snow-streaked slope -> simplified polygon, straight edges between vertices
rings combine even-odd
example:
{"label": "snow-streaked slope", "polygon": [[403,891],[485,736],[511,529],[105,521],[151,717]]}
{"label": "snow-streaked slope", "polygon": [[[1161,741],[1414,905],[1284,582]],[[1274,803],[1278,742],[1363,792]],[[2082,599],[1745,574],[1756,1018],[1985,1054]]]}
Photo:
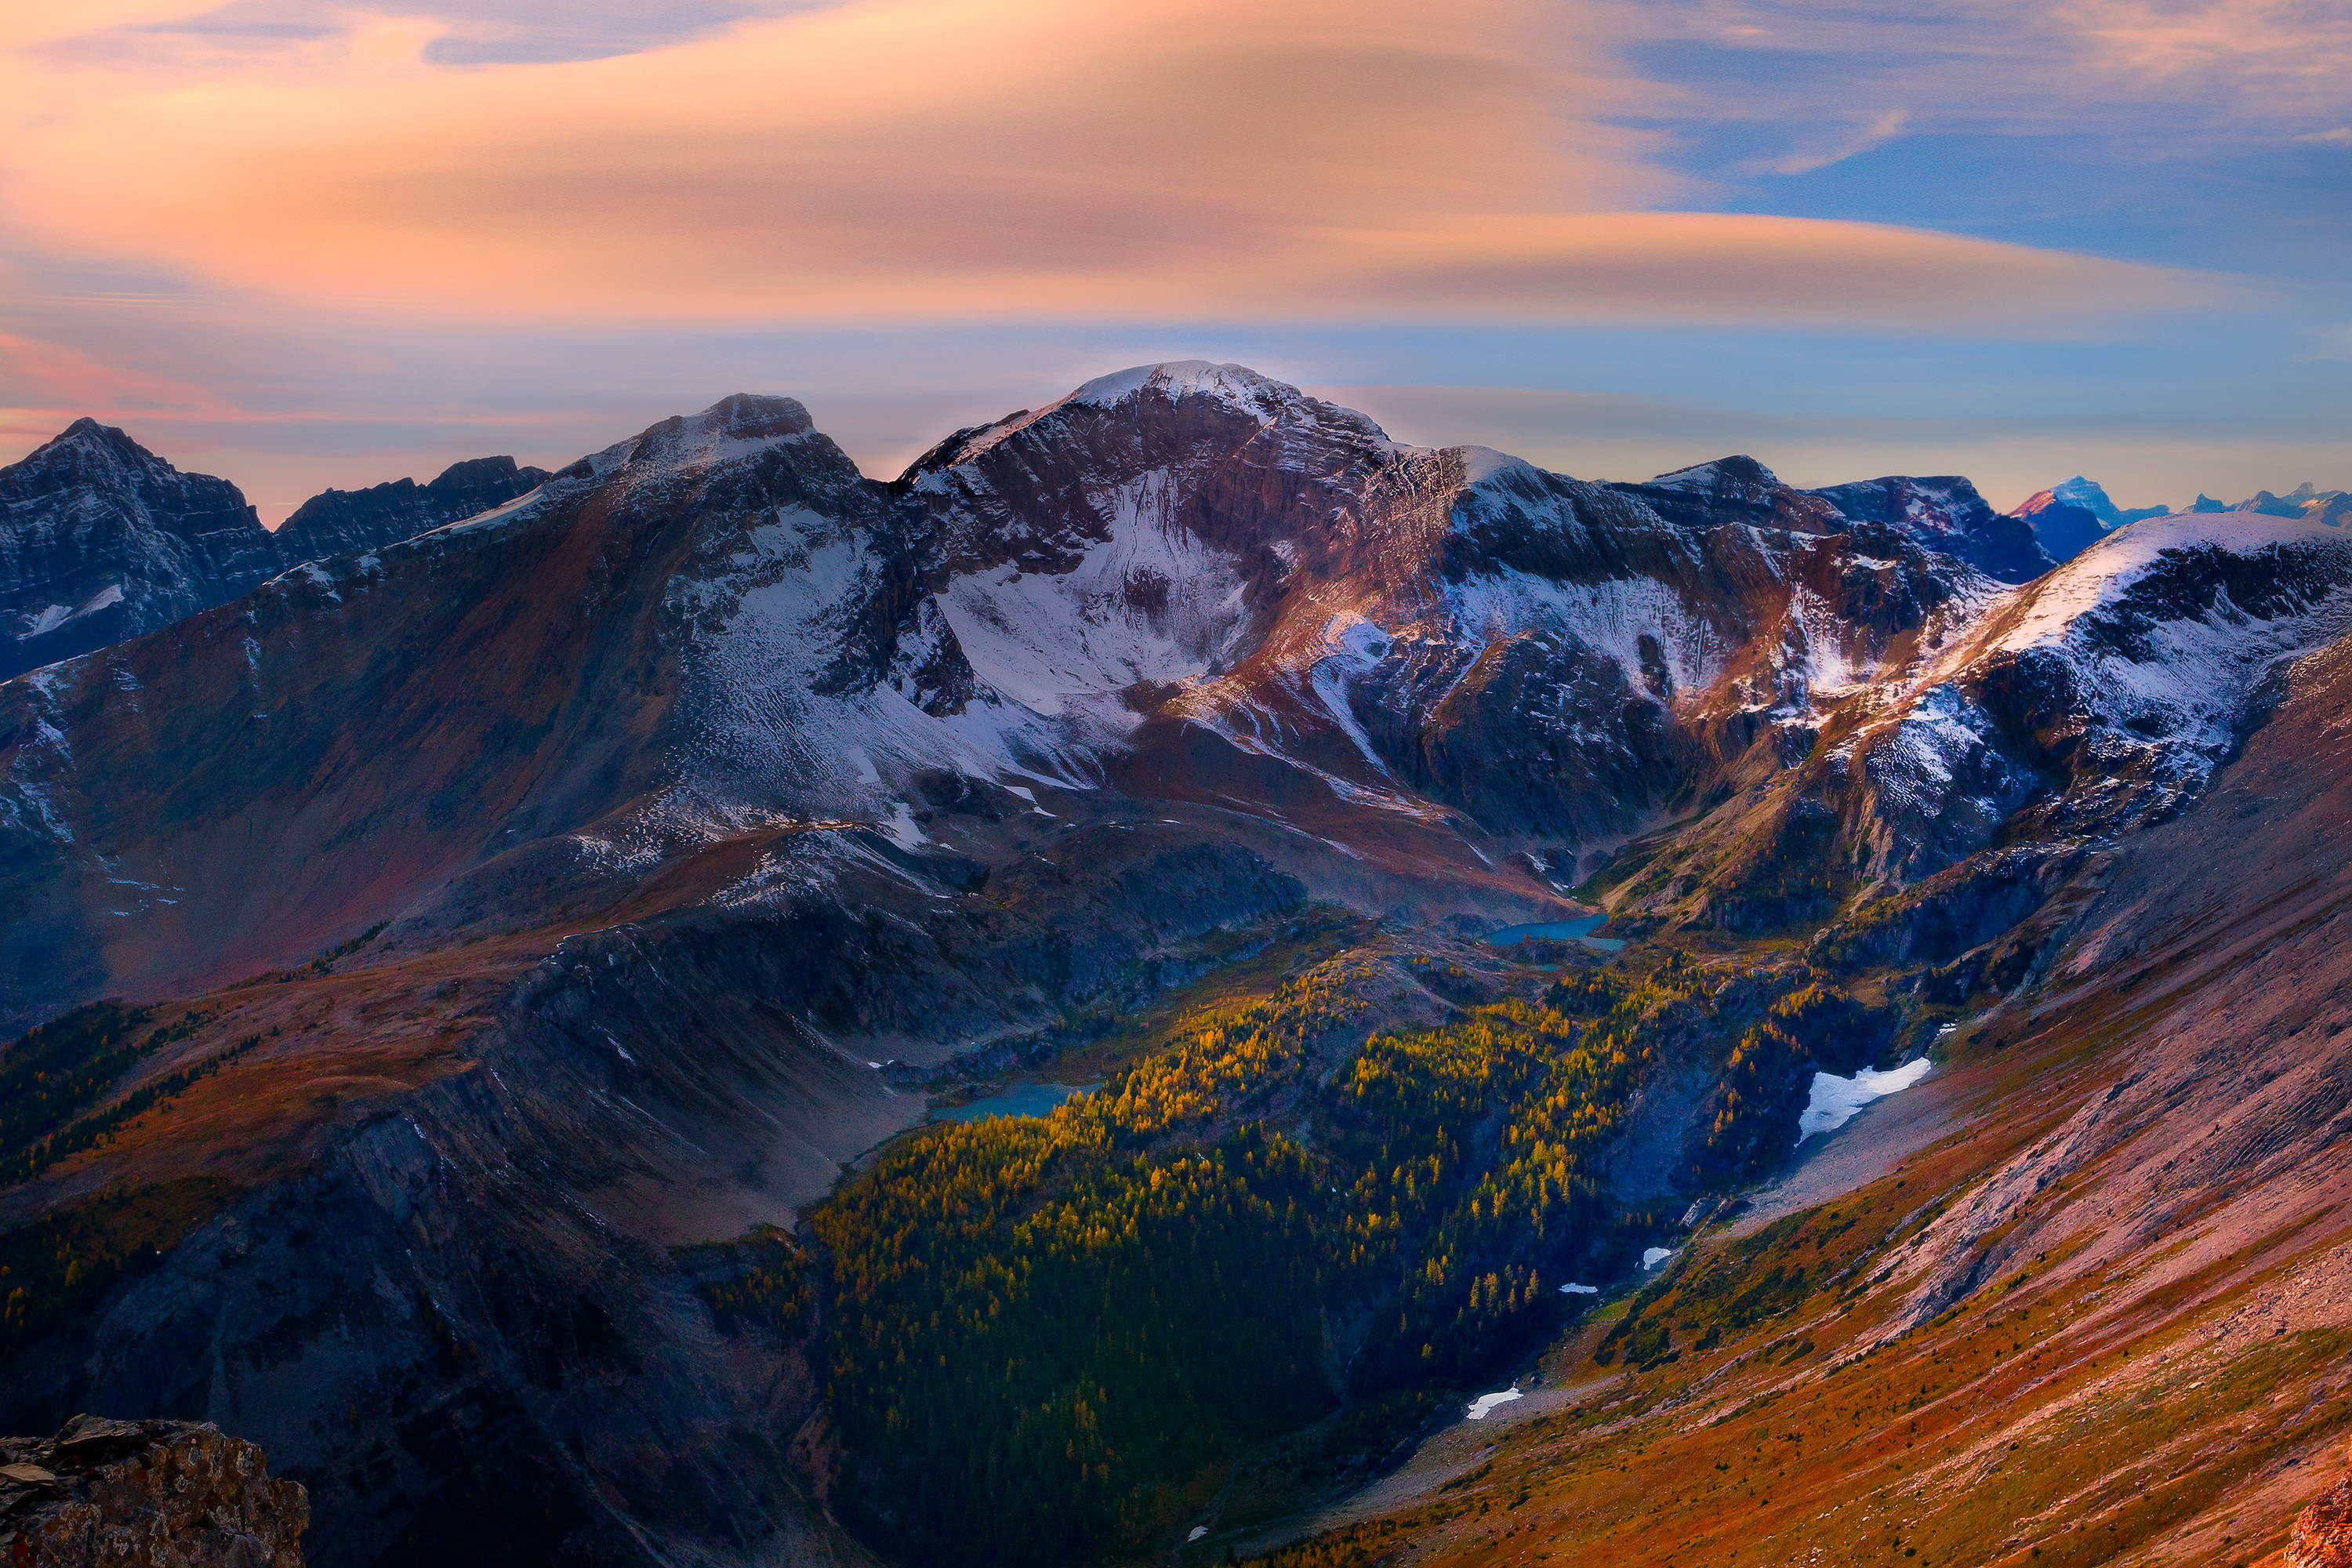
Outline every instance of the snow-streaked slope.
{"label": "snow-streaked slope", "polygon": [[1997,826],[2036,799],[2072,790],[2082,826],[2109,827],[2168,816],[2191,797],[2240,743],[2264,682],[2284,664],[2352,631],[2352,539],[2321,524],[2249,512],[2154,517],[2110,533],[2055,572],[1990,605],[1969,634],[1925,668],[1886,717],[1865,731],[1853,747],[1887,826],[1885,853],[1900,858],[1917,846],[1987,841]]}
{"label": "snow-streaked slope", "polygon": [[1138,719],[1117,695],[1139,683],[1168,684],[1207,675],[1234,655],[1249,624],[1243,576],[1231,555],[1208,546],[1180,521],[1180,483],[1166,471],[1154,471],[1115,489],[1105,500],[1108,538],[1087,552],[1070,572],[1024,574],[1007,564],[958,578],[940,597],[942,610],[978,679],[999,697],[1045,717],[1085,712],[1093,726],[1123,734]]}

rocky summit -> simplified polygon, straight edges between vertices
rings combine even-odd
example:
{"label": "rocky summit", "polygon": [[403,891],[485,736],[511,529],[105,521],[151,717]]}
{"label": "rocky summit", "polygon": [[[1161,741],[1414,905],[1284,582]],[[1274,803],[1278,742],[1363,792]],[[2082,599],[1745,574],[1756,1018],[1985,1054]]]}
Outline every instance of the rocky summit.
{"label": "rocky summit", "polygon": [[1428,448],[1240,365],[1139,366],[943,439],[892,479],[866,477],[790,397],[735,395],[542,474],[498,459],[310,502],[271,542],[236,497],[86,423],[0,476],[20,578],[52,617],[0,709],[0,1422],[41,1431],[86,1408],[205,1418],[257,1444],[308,1493],[311,1562],[1065,1563],[1804,1560],[1832,1543],[1900,1563],[2231,1560],[2281,1549],[2341,1430],[2352,1296],[2336,1125],[2351,1024],[2342,936],[2352,542],[2326,498],[2107,521],[2087,480],[2008,516],[1949,474],[1798,488],[1744,454],[1632,482],[1576,479],[1482,447]]}

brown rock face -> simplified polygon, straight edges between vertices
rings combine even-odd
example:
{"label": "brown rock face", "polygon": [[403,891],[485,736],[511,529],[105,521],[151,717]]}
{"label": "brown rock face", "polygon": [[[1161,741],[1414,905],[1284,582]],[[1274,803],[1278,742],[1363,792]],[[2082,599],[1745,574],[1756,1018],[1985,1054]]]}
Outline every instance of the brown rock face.
{"label": "brown rock face", "polygon": [[2352,1568],[2352,1479],[2347,1479],[2298,1517],[2292,1528],[2284,1561],[2285,1568]]}
{"label": "brown rock face", "polygon": [[300,1538],[309,1520],[308,1498],[299,1484],[268,1477],[264,1452],[254,1444],[226,1436],[211,1425],[165,1421],[121,1422],[82,1415],[50,1439],[0,1439],[0,1563],[14,1568],[302,1568]]}

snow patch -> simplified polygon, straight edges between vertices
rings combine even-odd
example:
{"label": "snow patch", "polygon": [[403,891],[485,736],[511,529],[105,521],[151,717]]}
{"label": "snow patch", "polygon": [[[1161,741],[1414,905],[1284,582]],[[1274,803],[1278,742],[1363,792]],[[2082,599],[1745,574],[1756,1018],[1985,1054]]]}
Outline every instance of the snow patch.
{"label": "snow patch", "polygon": [[1330,618],[1324,634],[1325,655],[1308,667],[1306,679],[1307,690],[1379,774],[1394,778],[1386,763],[1381,758],[1352,710],[1347,689],[1349,679],[1364,678],[1377,668],[1391,640],[1375,625],[1354,612],[1344,612]]}
{"label": "snow patch", "polygon": [[120,583],[109,583],[79,607],[60,605],[47,605],[25,618],[18,635],[24,637],[38,637],[71,621],[84,617],[123,601],[123,592]]}
{"label": "snow patch", "polygon": [[1885,1072],[1865,1067],[1851,1078],[1817,1070],[1811,1084],[1808,1104],[1800,1118],[1800,1144],[1815,1134],[1833,1131],[1871,1102],[1914,1086],[1931,1071],[1931,1063],[1924,1057]]}
{"label": "snow patch", "polygon": [[1515,1384],[1507,1390],[1477,1396],[1466,1408],[1466,1420],[1484,1420],[1494,1410],[1504,1405],[1523,1398],[1522,1391]]}

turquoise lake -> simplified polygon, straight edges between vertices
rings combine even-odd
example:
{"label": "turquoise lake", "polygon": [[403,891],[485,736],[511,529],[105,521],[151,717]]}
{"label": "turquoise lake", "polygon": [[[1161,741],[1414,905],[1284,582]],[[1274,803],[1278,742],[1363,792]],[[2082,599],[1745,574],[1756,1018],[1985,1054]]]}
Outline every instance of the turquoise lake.
{"label": "turquoise lake", "polygon": [[1587,935],[1606,921],[1606,915],[1596,915],[1576,921],[1530,923],[1509,926],[1488,935],[1486,939],[1491,944],[1507,946],[1526,939],[1572,940],[1600,951],[1618,952],[1625,945],[1622,940]]}
{"label": "turquoise lake", "polygon": [[1054,1083],[1018,1084],[999,1093],[956,1107],[938,1109],[931,1113],[931,1120],[973,1121],[1002,1116],[1044,1116],[1066,1100],[1097,1086],[1071,1086]]}

